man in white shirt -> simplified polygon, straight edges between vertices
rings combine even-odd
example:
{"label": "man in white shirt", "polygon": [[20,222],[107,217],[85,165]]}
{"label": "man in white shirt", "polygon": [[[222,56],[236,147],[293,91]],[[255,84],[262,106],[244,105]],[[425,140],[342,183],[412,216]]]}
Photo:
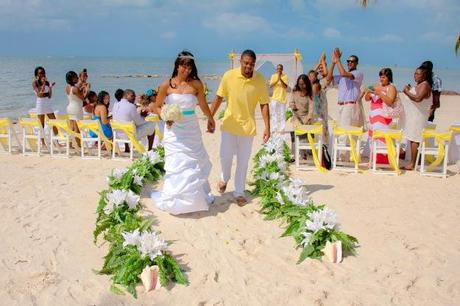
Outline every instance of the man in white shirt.
{"label": "man in white shirt", "polygon": [[114,105],[113,112],[113,120],[124,122],[134,122],[136,129],[136,138],[140,140],[148,136],[148,150],[152,150],[154,135],[154,124],[151,122],[146,122],[144,119],[137,111],[135,104],[134,104],[136,96],[134,91],[130,89],[125,89],[123,97],[119,102]]}

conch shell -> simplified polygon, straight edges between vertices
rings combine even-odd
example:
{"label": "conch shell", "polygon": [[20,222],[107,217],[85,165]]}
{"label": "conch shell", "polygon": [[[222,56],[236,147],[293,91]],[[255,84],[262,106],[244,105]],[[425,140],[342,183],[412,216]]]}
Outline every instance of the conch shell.
{"label": "conch shell", "polygon": [[325,246],[323,250],[324,253],[330,262],[335,263],[340,263],[342,260],[342,245],[341,241],[330,242],[328,241]]}
{"label": "conch shell", "polygon": [[142,282],[146,292],[160,288],[159,274],[159,270],[158,266],[148,266],[143,269],[143,270],[140,276]]}

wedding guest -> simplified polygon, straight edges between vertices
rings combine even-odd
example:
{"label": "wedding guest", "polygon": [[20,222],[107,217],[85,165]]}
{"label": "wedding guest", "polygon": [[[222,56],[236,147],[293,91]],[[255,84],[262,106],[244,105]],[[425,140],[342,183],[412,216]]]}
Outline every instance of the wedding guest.
{"label": "wedding guest", "polygon": [[421,66],[432,72],[432,76],[433,81],[432,90],[432,104],[430,108],[430,113],[428,119],[428,121],[433,122],[435,117],[435,112],[440,106],[440,99],[442,88],[442,80],[435,74],[431,71],[433,70],[433,63],[430,61],[424,61]]}
{"label": "wedding guest", "polygon": [[[380,82],[376,84],[372,87],[366,90],[365,97],[364,97],[366,101],[370,101],[370,108],[369,117],[368,134],[371,138],[374,130],[389,130],[393,119],[385,112],[385,105],[393,107],[395,103],[397,95],[397,90],[393,84],[393,76],[391,68],[384,68],[380,70],[379,75]],[[389,164],[387,154],[382,154],[377,154],[376,162],[380,164]],[[377,140],[380,146],[384,144],[385,140],[382,138]]]}
{"label": "wedding guest", "polygon": [[[110,125],[110,121],[108,117],[108,111],[110,103],[110,97],[109,93],[105,91],[101,91],[97,96],[96,105],[95,104],[93,119],[98,120],[100,124],[102,131],[107,139],[112,139],[113,135],[111,126]],[[90,137],[97,137],[96,133],[90,132]]]}
{"label": "wedding guest", "polygon": [[[152,122],[146,122],[141,115],[137,112],[136,108],[135,103],[136,96],[134,91],[130,89],[125,89],[123,97],[120,102],[116,103],[113,109],[113,120],[125,122],[134,122],[136,129],[136,136],[138,140],[148,137],[148,150],[152,149],[154,137],[154,126]],[[127,151],[130,149],[127,150],[127,145],[124,150]]]}
{"label": "wedding guest", "polygon": [[91,89],[91,84],[87,82],[88,76],[87,70],[85,67],[79,74],[79,80],[78,87],[86,98]]}
{"label": "wedding guest", "polygon": [[270,86],[273,90],[273,92],[270,103],[270,115],[272,132],[283,132],[285,128],[285,124],[286,120],[285,116],[286,110],[286,90],[288,86],[288,76],[283,73],[283,65],[278,64],[276,68],[276,73],[271,76],[270,82]]}
{"label": "wedding guest", "polygon": [[[296,84],[293,91],[289,105],[293,113],[291,121],[294,131],[297,126],[302,125],[313,124],[314,108],[312,97],[313,97],[312,87],[311,83],[309,79],[306,74],[301,74],[297,79]],[[295,141],[295,136],[294,132],[291,132],[291,138],[293,145]],[[306,134],[300,137],[306,140]],[[292,147],[292,151],[294,151],[294,144]]]}
{"label": "wedding guest", "polygon": [[[68,99],[67,114],[69,115],[70,127],[74,132],[79,133],[78,125],[77,124],[77,120],[83,120],[83,102],[85,98],[83,94],[77,85],[79,79],[77,74],[73,71],[69,71],[66,75],[66,80],[67,84],[65,90]],[[79,139],[76,139],[78,145],[80,145]]]}
{"label": "wedding guest", "polygon": [[[355,55],[350,55],[347,60],[347,70],[342,66],[341,59],[342,52],[336,47],[332,55],[332,63],[329,68],[326,78],[327,80],[327,84],[333,82],[333,84],[338,86],[338,102],[339,108],[337,122],[339,126],[350,126],[358,124],[353,121],[355,106],[359,99],[361,94],[360,88],[364,77],[362,72],[357,69],[359,61],[358,57]],[[339,138],[339,143],[343,145],[347,142],[347,136],[344,135]],[[339,73],[338,75],[333,75],[335,66],[337,66]]]}
{"label": "wedding guest", "polygon": [[[49,119],[56,119],[54,112],[52,108],[51,101],[53,90],[54,82],[50,84],[46,77],[46,73],[43,67],[40,66],[35,68],[34,73],[34,78],[32,82],[32,87],[36,96],[36,112],[42,126],[44,127],[45,120],[45,116],[48,116]],[[55,135],[58,133],[57,129],[53,127],[53,131]],[[44,144],[44,139],[42,139],[42,140]]]}
{"label": "wedding guest", "polygon": [[[263,134],[263,143],[267,142],[270,137],[270,132],[269,97],[265,79],[262,74],[254,71],[256,59],[256,54],[251,50],[246,50],[241,54],[240,63],[240,67],[227,71],[223,76],[216,94],[216,97],[211,107],[212,116],[214,116],[222,102],[223,98],[226,98],[227,104],[221,126],[222,131],[221,136],[220,159],[221,163],[221,180],[218,184],[218,189],[221,193],[225,192],[231,173],[233,155],[236,155],[237,161],[235,177],[235,188],[234,195],[236,202],[239,206],[244,206],[247,202],[244,192],[249,159],[251,154],[253,140],[256,133],[255,114],[255,108],[259,103],[265,127]],[[210,130],[209,121],[208,123],[208,130]]]}
{"label": "wedding guest", "polygon": [[97,104],[98,96],[95,91],[89,91],[84,102],[83,111],[83,115],[91,116],[93,115],[96,104]]}
{"label": "wedding guest", "polygon": [[403,168],[406,170],[413,170],[415,166],[417,152],[419,144],[422,140],[421,136],[423,128],[425,128],[427,124],[427,120],[432,102],[431,94],[433,81],[431,70],[424,66],[419,66],[414,73],[414,79],[416,83],[415,88],[408,85],[405,86],[403,92],[407,98],[402,100],[404,104],[404,112],[405,118],[402,125],[404,137],[409,140],[411,153],[411,158],[409,163]]}
{"label": "wedding guest", "polygon": [[121,89],[117,89],[114,94],[114,96],[116,100],[116,102],[114,103],[120,102],[123,97],[124,93],[125,92]]}

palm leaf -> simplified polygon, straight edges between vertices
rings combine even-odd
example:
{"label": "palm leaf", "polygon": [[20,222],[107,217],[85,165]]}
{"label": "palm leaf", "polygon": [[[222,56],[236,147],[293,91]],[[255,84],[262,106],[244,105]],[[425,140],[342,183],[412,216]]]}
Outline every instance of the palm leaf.
{"label": "palm leaf", "polygon": [[458,52],[460,48],[460,34],[457,38],[457,40],[455,46],[455,52],[457,56],[458,54]]}
{"label": "palm leaf", "polygon": [[368,0],[360,0],[360,3],[363,8],[366,8],[368,4]]}

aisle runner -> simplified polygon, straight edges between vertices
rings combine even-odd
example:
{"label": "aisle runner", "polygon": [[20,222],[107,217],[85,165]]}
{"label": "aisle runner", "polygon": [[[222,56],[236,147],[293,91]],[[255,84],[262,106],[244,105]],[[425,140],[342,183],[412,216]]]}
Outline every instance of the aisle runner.
{"label": "aisle runner", "polygon": [[141,216],[142,206],[139,200],[141,191],[144,184],[159,180],[164,172],[164,151],[161,147],[156,150],[147,152],[129,167],[124,169],[115,169],[108,178],[109,188],[101,192],[97,213],[96,228],[94,232],[94,244],[99,236],[103,235],[104,240],[109,243],[109,252],[104,258],[104,265],[98,273],[111,276],[112,283],[111,290],[115,293],[123,295],[123,291],[116,285],[124,286],[133,296],[137,297],[136,287],[142,279],[147,291],[159,287],[158,282],[165,288],[170,281],[185,285],[187,281],[175,259],[168,253],[167,248],[168,244],[154,231],[152,226],[153,220]]}
{"label": "aisle runner", "polygon": [[[297,248],[302,248],[298,264],[308,258],[321,258],[324,254],[324,248],[331,243],[340,242],[342,250],[354,255],[358,242],[356,238],[339,230],[336,213],[322,205],[316,205],[308,196],[306,188],[301,180],[289,178],[288,171],[288,163],[291,159],[289,147],[282,138],[274,136],[259,150],[254,159],[254,167],[253,172],[254,180],[253,184],[254,188],[253,193],[261,197],[261,213],[265,214],[265,220],[281,219],[287,226],[281,237],[291,236],[295,239]],[[340,262],[340,259],[330,261]]]}

